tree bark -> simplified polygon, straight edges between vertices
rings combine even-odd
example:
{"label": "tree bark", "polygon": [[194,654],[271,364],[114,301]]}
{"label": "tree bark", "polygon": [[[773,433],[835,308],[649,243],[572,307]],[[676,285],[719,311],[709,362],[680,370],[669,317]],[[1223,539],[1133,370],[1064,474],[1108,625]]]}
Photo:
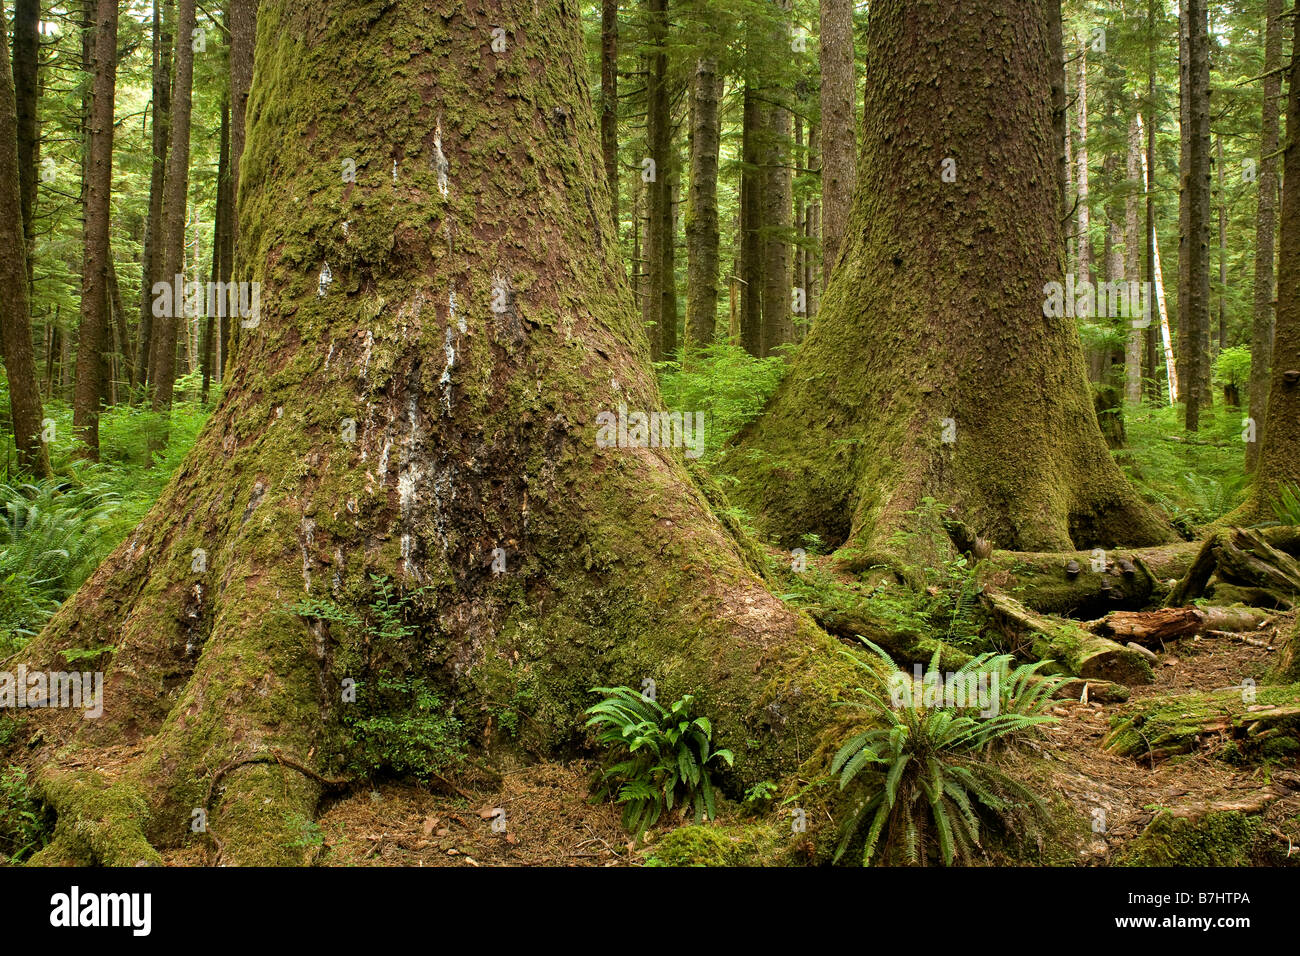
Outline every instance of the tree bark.
{"label": "tree bark", "polygon": [[1187,127],[1187,164],[1184,174],[1185,233],[1181,242],[1186,262],[1186,312],[1180,312],[1179,321],[1183,336],[1185,354],[1182,371],[1182,396],[1185,407],[1185,428],[1190,431],[1198,431],[1201,408],[1205,405],[1209,390],[1208,364],[1210,313],[1209,233],[1211,184],[1209,98],[1208,14],[1205,0],[1187,0],[1187,86],[1185,123]]}
{"label": "tree bark", "polygon": [[1257,175],[1257,202],[1250,379],[1248,384],[1249,416],[1254,425],[1254,434],[1246,444],[1246,471],[1253,472],[1258,464],[1259,440],[1266,418],[1273,355],[1276,235],[1278,188],[1279,115],[1281,106],[1282,24],[1283,0],[1267,0],[1267,11],[1260,151]]}
{"label": "tree bark", "polygon": [[[784,92],[774,87],[764,92],[769,101],[764,110],[764,163],[761,208],[762,222],[760,235],[762,246],[762,355],[772,355],[777,347],[794,342],[791,293],[792,285],[791,245],[793,207],[790,147],[793,132],[792,117]],[[789,46],[788,26],[776,32],[782,49]]]}
{"label": "tree bark", "polygon": [[[1138,116],[1134,114],[1129,121],[1125,172],[1126,178],[1124,245],[1124,264],[1125,278],[1129,281],[1137,281],[1141,275],[1141,257],[1143,245],[1139,206],[1144,187],[1141,171],[1142,142]],[[1152,285],[1147,284],[1144,313],[1131,315],[1127,321],[1125,357],[1125,400],[1134,406],[1142,401],[1142,386],[1143,349],[1152,321]]]}
{"label": "tree bark", "polygon": [[823,276],[827,282],[837,260],[852,206],[856,177],[856,86],[853,25],[854,0],[819,0],[820,36],[819,59],[821,78],[820,101],[822,140],[821,144],[823,257]]}
{"label": "tree bark", "polygon": [[43,413],[35,369],[31,331],[27,243],[24,235],[18,145],[20,136],[4,12],[0,4],[0,96],[0,301],[5,305],[0,311],[0,357],[4,362],[19,470],[40,475],[49,474],[49,460],[42,438]]}
{"label": "tree bark", "polygon": [[[100,720],[59,708],[32,712],[43,742],[26,755],[59,821],[54,843],[36,860],[76,859],[123,865],[160,861],[156,850],[208,839],[191,831],[194,808],[203,808],[220,863],[302,863],[299,816],[312,817],[343,757],[344,682],[368,659],[371,634],[289,609],[308,596],[364,611],[372,574],[386,577],[406,601],[409,630],[383,639],[406,675],[433,683],[464,725],[466,739],[541,756],[580,746],[590,686],[655,680],[662,700],[693,692],[713,722],[715,743],[737,753],[736,767],[721,783],[729,793],[789,774],[818,746],[833,699],[860,679],[826,636],[768,592],[671,449],[597,446],[597,414],[610,408],[659,409],[660,400],[603,201],[598,122],[587,91],[578,7],[556,0],[467,0],[456,18],[415,0],[359,8],[354,0],[265,0],[241,187],[240,259],[262,285],[261,324],[247,333],[221,402],[154,509],[21,656],[32,670],[61,660],[60,649],[110,646]],[[508,743],[487,717],[502,693],[523,704],[520,739]],[[357,183],[319,176],[319,159],[347,151],[357,159]],[[501,175],[500,143],[547,173],[537,179]],[[394,140],[416,148],[396,189],[389,175]],[[510,24],[505,51],[492,51],[486,23]],[[427,103],[443,104],[440,144],[430,130]],[[435,149],[446,161],[446,194],[434,170]],[[493,573],[494,548],[505,551],[506,572]],[[501,136],[481,136],[485,116]],[[323,262],[334,276],[320,294]]]}
{"label": "tree bark", "polygon": [[153,304],[155,283],[163,281],[165,267],[162,254],[164,229],[163,216],[163,197],[169,138],[171,87],[173,3],[169,0],[153,0],[153,47],[151,156],[150,191],[142,265],[142,280],[139,333],[135,364],[140,386],[151,382],[150,367],[154,328]]}
{"label": "tree bark", "polygon": [[109,326],[107,281],[109,252],[118,12],[118,0],[96,0],[93,28],[93,87],[89,118],[84,209],[83,263],[73,423],[79,445],[77,455],[92,460],[99,460],[98,426],[104,379],[104,362]]}
{"label": "tree bark", "polygon": [[677,313],[673,202],[673,183],[677,166],[672,134],[672,116],[667,54],[669,0],[647,0],[648,29],[652,49],[647,80],[647,142],[649,154],[654,163],[655,176],[647,185],[649,218],[647,237],[648,283],[647,321],[653,357],[656,361],[674,358],[676,353]]}
{"label": "tree bark", "polygon": [[1077,69],[1076,102],[1078,143],[1075,152],[1077,167],[1076,183],[1077,187],[1077,281],[1082,282],[1093,282],[1093,261],[1090,222],[1090,188],[1088,138],[1089,133],[1088,116],[1088,80],[1087,49],[1086,41],[1080,44],[1076,59]]}
{"label": "tree bark", "polygon": [[763,178],[761,174],[761,154],[759,142],[763,134],[762,109],[751,77],[747,77],[743,97],[742,136],[742,168],[739,195],[740,219],[740,345],[752,356],[764,355],[762,315],[763,270],[761,232]]}
{"label": "tree bark", "polygon": [[[175,75],[172,92],[167,169],[164,188],[163,219],[163,281],[174,294],[176,285],[183,289],[185,266],[188,185],[194,61],[193,36],[196,21],[194,0],[179,0],[175,55]],[[173,397],[178,327],[186,320],[169,303],[155,319],[151,359],[152,409],[156,412],[170,412]],[[150,439],[150,450],[155,451],[165,446],[167,438],[165,423]]]}
{"label": "tree bark", "polygon": [[[1045,315],[1046,284],[1062,280],[1046,13],[1041,2],[977,3],[938,9],[886,0],[872,9],[869,55],[885,67],[869,76],[860,183],[843,259],[822,302],[821,315],[768,409],[724,458],[724,467],[746,478],[735,494],[765,533],[785,544],[813,532],[832,545],[849,541],[865,552],[887,547],[894,533],[923,521],[916,513],[927,497],[948,505],[980,535],[1001,548],[1030,551],[1169,540],[1171,531],[1140,502],[1112,460],[1097,426],[1073,317]],[[966,50],[972,59],[961,72],[945,72],[937,49]]]}
{"label": "tree bark", "polygon": [[33,218],[37,190],[39,146],[38,112],[40,0],[14,0],[13,80],[16,103],[19,183],[23,234],[28,245],[28,269],[30,278],[33,235]]}
{"label": "tree bark", "polygon": [[1300,488],[1300,56],[1292,56],[1289,72],[1286,127],[1287,139],[1283,155],[1282,194],[1278,248],[1278,293],[1269,396],[1262,433],[1261,449],[1251,496],[1246,505],[1247,512],[1270,518],[1272,505],[1284,486]]}
{"label": "tree bark", "polygon": [[611,215],[616,231],[619,225],[618,118],[618,92],[619,0],[602,0],[601,89],[601,132],[602,156],[609,185]]}
{"label": "tree bark", "polygon": [[685,227],[688,259],[687,280],[687,320],[685,354],[714,342],[718,296],[719,228],[717,187],[721,129],[719,105],[720,92],[717,59],[705,57],[698,60],[691,87],[690,198],[688,216]]}

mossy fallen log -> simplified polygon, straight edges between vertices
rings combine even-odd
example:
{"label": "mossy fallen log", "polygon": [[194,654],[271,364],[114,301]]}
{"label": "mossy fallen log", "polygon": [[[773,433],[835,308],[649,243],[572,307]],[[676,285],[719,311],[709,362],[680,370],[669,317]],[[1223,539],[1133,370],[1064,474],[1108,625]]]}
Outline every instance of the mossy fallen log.
{"label": "mossy fallen log", "polygon": [[1154,762],[1208,747],[1217,755],[1232,761],[1262,756],[1280,756],[1300,752],[1300,684],[1277,686],[1232,688],[1210,694],[1173,695],[1149,698],[1113,719],[1112,728],[1103,742],[1104,749],[1121,755]]}
{"label": "mossy fallen log", "polygon": [[1177,639],[1210,632],[1246,632],[1258,630],[1270,620],[1268,615],[1252,608],[1194,607],[1161,608],[1153,611],[1118,611],[1083,626],[1088,630],[1124,643],[1133,642],[1147,647],[1159,645]]}
{"label": "mossy fallen log", "polygon": [[1052,660],[1060,670],[1079,677],[1096,678],[1128,685],[1152,683],[1153,677],[1149,664],[1141,655],[1107,638],[1089,631],[1073,622],[1036,613],[1009,595],[986,590],[981,597],[991,622],[1009,639],[1016,642],[1030,655],[1040,660]]}
{"label": "mossy fallen log", "polygon": [[1218,531],[1205,540],[1190,567],[1170,593],[1166,603],[1170,606],[1183,606],[1204,595],[1213,577],[1226,584],[1255,589],[1259,600],[1266,596],[1269,606],[1291,608],[1300,598],[1300,564],[1291,553],[1300,550],[1300,530],[1289,527],[1262,529],[1231,528]]}

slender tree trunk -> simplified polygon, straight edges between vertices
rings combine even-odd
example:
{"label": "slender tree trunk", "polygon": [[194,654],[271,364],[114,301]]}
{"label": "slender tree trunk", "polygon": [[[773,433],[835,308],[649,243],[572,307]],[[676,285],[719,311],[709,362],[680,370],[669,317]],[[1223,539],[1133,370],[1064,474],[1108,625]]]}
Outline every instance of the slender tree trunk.
{"label": "slender tree trunk", "polygon": [[1186,331],[1187,358],[1183,368],[1185,413],[1185,427],[1190,431],[1198,430],[1200,411],[1208,398],[1209,388],[1210,273],[1209,254],[1211,175],[1210,149],[1208,32],[1206,0],[1187,0],[1189,24],[1188,100],[1190,124],[1188,148],[1189,166],[1186,175],[1189,232],[1183,244],[1188,256],[1187,312],[1179,318]]}
{"label": "slender tree trunk", "polygon": [[[881,68],[868,74],[860,180],[840,267],[834,271],[819,318],[766,411],[722,461],[726,469],[745,478],[735,492],[762,532],[786,543],[813,532],[832,545],[846,542],[866,553],[888,548],[896,531],[938,523],[923,504],[933,498],[996,547],[1043,551],[1170,539],[1171,531],[1140,502],[1115,465],[1099,431],[1074,320],[1044,302],[1051,283],[1063,284],[1047,14],[1040,0],[974,0],[957,6],[876,0],[871,9],[868,49]],[[931,83],[950,50],[963,50],[964,68]],[[797,474],[779,463],[798,461]]]}
{"label": "slender tree trunk", "polygon": [[173,3],[168,0],[153,0],[153,45],[151,163],[149,203],[142,264],[142,281],[139,334],[135,365],[140,385],[148,385],[154,328],[154,284],[164,281],[163,240],[163,196],[169,137],[171,87]]}
{"label": "slender tree trunk", "polygon": [[686,355],[693,349],[712,344],[714,340],[718,298],[719,230],[717,187],[721,129],[719,105],[719,80],[716,59],[700,58],[697,63],[691,87],[690,198],[686,232],[688,262],[687,275],[687,304]]}
{"label": "slender tree trunk", "polygon": [[1088,136],[1088,85],[1086,47],[1085,42],[1080,44],[1077,60],[1077,89],[1076,102],[1078,143],[1075,151],[1077,166],[1077,278],[1079,282],[1093,282],[1093,262],[1090,226],[1090,190]]}
{"label": "slender tree trunk", "polygon": [[16,101],[18,153],[18,170],[23,233],[28,244],[27,266],[30,280],[32,262],[33,222],[38,178],[39,140],[38,117],[40,0],[15,0],[14,7],[13,79]]}
{"label": "slender tree trunk", "polygon": [[[1150,228],[1148,240],[1149,273],[1158,316],[1159,343],[1162,349],[1171,405],[1177,403],[1180,393],[1180,376],[1175,357],[1175,347],[1168,313],[1157,232],[1154,226],[1152,211],[1153,186],[1151,178],[1151,167],[1145,154],[1142,158],[1143,176],[1148,198],[1148,221]],[[1152,139],[1148,137],[1148,150],[1153,152]]]}
{"label": "slender tree trunk", "polygon": [[824,132],[821,153],[823,220],[823,272],[827,280],[835,264],[851,210],[856,179],[856,86],[853,25],[854,0],[820,0],[820,37],[819,58],[821,77],[820,101],[821,127]]}
{"label": "slender tree trunk", "polygon": [[1258,462],[1259,438],[1265,423],[1273,358],[1274,314],[1274,269],[1278,187],[1279,114],[1280,110],[1283,25],[1282,20],[1283,0],[1267,0],[1267,11],[1260,153],[1257,175],[1257,203],[1251,351],[1252,359],[1249,386],[1249,417],[1254,427],[1246,446],[1246,471],[1253,472]]}
{"label": "slender tree trunk", "polygon": [[74,432],[79,442],[78,455],[93,460],[99,460],[98,426],[104,378],[105,353],[109,331],[107,286],[110,228],[118,8],[117,0],[96,0],[94,19],[93,60],[94,78],[89,123],[86,171],[83,267],[74,406]]}
{"label": "slender tree trunk", "polygon": [[602,156],[610,191],[610,204],[612,219],[617,230],[619,223],[618,123],[618,93],[619,5],[618,0],[602,0],[602,38],[601,125]]}
{"label": "slender tree trunk", "polygon": [[[171,106],[168,160],[164,189],[163,280],[170,289],[183,288],[185,265],[188,185],[194,56],[192,35],[195,28],[195,0],[179,0],[175,56],[175,76]],[[156,316],[151,359],[152,409],[156,412],[168,412],[172,407],[179,326],[186,320],[169,302],[162,315]],[[164,447],[167,439],[166,428],[163,424],[161,433],[155,433],[150,443],[151,451]]]}
{"label": "slender tree trunk", "polygon": [[[1143,185],[1145,200],[1145,220],[1146,280],[1153,296],[1157,288],[1157,270],[1159,266],[1155,217],[1155,196],[1154,191],[1156,130],[1158,121],[1155,115],[1156,105],[1156,80],[1155,65],[1157,0],[1148,0],[1147,43],[1147,85],[1144,109],[1147,117],[1145,141],[1145,152],[1142,157]],[[1150,384],[1149,399],[1157,404],[1161,401],[1160,364],[1158,357],[1159,336],[1162,328],[1167,327],[1167,319],[1163,310],[1163,292],[1161,288],[1161,327],[1154,323],[1147,329],[1146,344],[1146,363]],[[1171,404],[1176,400],[1177,385],[1175,379],[1167,379]],[[1139,135],[1142,131],[1142,116],[1138,115]]]}
{"label": "slender tree trunk", "polygon": [[[764,110],[765,128],[764,184],[761,203],[762,277],[763,286],[762,299],[763,355],[771,355],[777,347],[795,341],[791,313],[792,266],[791,261],[792,210],[792,184],[790,146],[793,136],[792,116],[781,91],[772,88],[767,94],[772,100]],[[790,43],[787,29],[779,34],[785,47]]]}
{"label": "slender tree trunk", "polygon": [[652,49],[647,80],[647,137],[649,154],[654,163],[655,177],[647,184],[649,221],[647,234],[648,296],[647,312],[652,355],[656,361],[676,357],[676,317],[675,258],[672,197],[676,163],[672,132],[672,117],[668,70],[668,0],[647,0],[648,27]]}
{"label": "slender tree trunk", "polygon": [[49,462],[42,436],[43,411],[36,376],[31,334],[27,245],[23,228],[20,167],[18,144],[20,133],[10,61],[7,29],[3,8],[0,3],[0,166],[0,303],[0,357],[4,362],[9,394],[10,411],[19,469],[40,475],[49,474]]}
{"label": "slender tree trunk", "polygon": [[1225,302],[1227,282],[1227,199],[1224,184],[1224,161],[1221,135],[1215,135],[1216,160],[1215,164],[1218,198],[1217,206],[1218,220],[1218,284],[1217,307],[1217,353],[1227,347],[1226,336],[1226,307]]}
{"label": "slender tree trunk", "polygon": [[[1142,274],[1141,261],[1143,242],[1139,208],[1144,186],[1141,173],[1141,159],[1142,143],[1138,116],[1134,114],[1129,121],[1125,173],[1126,181],[1124,247],[1124,278],[1131,282],[1138,281]],[[1144,298],[1145,312],[1140,313],[1135,308],[1126,323],[1125,372],[1125,400],[1131,404],[1139,404],[1142,398],[1143,347],[1151,321],[1151,285],[1147,285]]]}
{"label": "slender tree trunk", "polygon": [[762,312],[762,278],[761,205],[763,182],[759,141],[762,136],[762,110],[751,81],[747,78],[743,98],[742,139],[742,171],[739,197],[740,209],[740,265],[739,276],[741,284],[740,323],[740,344],[752,356],[764,355]]}
{"label": "slender tree trunk", "polygon": [[[229,167],[229,134],[230,118],[229,103],[222,103],[219,141],[218,182],[210,276],[214,287],[225,288],[216,284],[222,282],[226,269],[223,259],[226,247],[226,237],[227,209],[231,201]],[[202,372],[200,400],[206,407],[216,358],[217,321],[229,311],[225,305],[230,299],[220,297],[214,302],[211,297],[206,297],[200,358]]]}
{"label": "slender tree trunk", "polygon": [[[228,864],[302,864],[301,818],[317,815],[325,775],[338,774],[349,756],[347,726],[362,705],[384,720],[408,719],[416,702],[344,696],[371,667],[402,660],[402,677],[437,691],[484,752],[553,756],[578,742],[592,683],[637,685],[652,676],[663,700],[694,692],[713,721],[714,742],[738,756],[723,786],[736,797],[760,780],[790,779],[809,754],[831,747],[822,730],[858,675],[829,638],[765,589],[671,448],[604,444],[597,415],[662,406],[603,202],[593,203],[603,178],[597,118],[580,72],[584,46],[576,4],[542,0],[462,0],[467,16],[445,19],[428,3],[394,0],[380,17],[358,16],[354,0],[265,0],[241,194],[240,259],[263,285],[261,324],[247,333],[221,402],[152,512],[21,655],[30,672],[57,667],[64,649],[112,645],[98,721],[62,707],[32,711],[34,779],[60,820],[55,840],[34,862],[160,863],[158,848],[184,847]],[[427,172],[404,190],[389,189],[392,137],[421,146],[420,168],[431,169],[427,102],[444,105],[440,150],[448,172],[446,195]],[[411,625],[396,635],[326,620],[297,601],[371,614],[374,575],[388,581]],[[483,113],[551,178],[503,177],[496,142],[481,136]],[[506,741],[487,714],[504,687],[528,681],[519,739]],[[354,150],[359,181],[324,185],[318,163]],[[511,24],[506,51],[490,51],[483,23]],[[322,296],[317,276],[327,259],[335,277]],[[275,110],[258,108],[289,89],[296,95]],[[664,561],[663,554],[691,552],[707,561]],[[393,244],[393,222],[411,223],[411,233]],[[206,833],[194,833],[194,808],[206,810]],[[439,44],[410,44],[410,36],[444,36]],[[338,225],[352,222],[355,256]],[[493,573],[494,548],[504,553],[505,572]]]}

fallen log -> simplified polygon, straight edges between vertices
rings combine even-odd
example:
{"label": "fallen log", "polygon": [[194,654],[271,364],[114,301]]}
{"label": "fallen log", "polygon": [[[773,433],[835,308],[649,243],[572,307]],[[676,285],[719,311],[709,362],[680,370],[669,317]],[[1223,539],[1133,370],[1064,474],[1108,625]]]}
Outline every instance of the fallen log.
{"label": "fallen log", "polygon": [[1300,529],[1289,527],[1263,529],[1230,528],[1218,531],[1205,540],[1188,570],[1170,592],[1165,605],[1173,607],[1186,605],[1205,594],[1212,578],[1216,575],[1225,584],[1252,588],[1267,595],[1274,606],[1289,608],[1300,598],[1300,565],[1290,552],[1300,549]]}
{"label": "fallen log", "polygon": [[1147,698],[1117,719],[1102,745],[1108,751],[1137,759],[1156,761],[1207,746],[1219,753],[1230,749],[1238,754],[1264,752],[1288,753],[1300,748],[1300,683],[1285,686],[1232,688],[1208,694],[1192,694]]}
{"label": "fallen log", "polygon": [[1127,685],[1152,683],[1153,677],[1149,663],[1139,654],[1107,638],[1084,629],[1076,623],[1039,614],[1008,595],[986,589],[980,597],[992,625],[1009,640],[1013,642],[1034,658],[1054,661],[1058,669],[1077,677],[1096,678]]}
{"label": "fallen log", "polygon": [[1102,619],[1085,623],[1083,628],[1124,643],[1134,642],[1143,646],[1157,646],[1174,640],[1212,631],[1235,632],[1255,631],[1266,625],[1272,619],[1267,615],[1251,608],[1193,607],[1178,607],[1136,612],[1126,611],[1113,612]]}

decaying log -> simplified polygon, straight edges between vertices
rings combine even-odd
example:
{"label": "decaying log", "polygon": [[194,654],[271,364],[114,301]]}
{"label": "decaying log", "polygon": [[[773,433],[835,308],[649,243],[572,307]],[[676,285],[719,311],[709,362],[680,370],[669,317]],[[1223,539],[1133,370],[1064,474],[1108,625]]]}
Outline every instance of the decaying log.
{"label": "decaying log", "polygon": [[1300,548],[1300,535],[1295,527],[1261,529],[1230,528],[1215,533],[1206,539],[1188,571],[1171,591],[1166,604],[1172,607],[1185,605],[1205,594],[1212,577],[1216,575],[1223,583],[1256,589],[1269,596],[1273,606],[1290,608],[1300,599],[1300,565],[1290,552]]}
{"label": "decaying log", "polygon": [[1211,693],[1148,698],[1135,706],[1116,724],[1103,742],[1103,749],[1137,759],[1157,761],[1176,754],[1187,753],[1208,742],[1219,748],[1231,743],[1244,751],[1257,749],[1271,739],[1300,737],[1300,685],[1232,689]]}
{"label": "decaying log", "polygon": [[1075,676],[1087,678],[1098,678],[1123,684],[1150,684],[1153,679],[1149,664],[1141,655],[1107,638],[1084,629],[1075,622],[1052,618],[1029,609],[1022,603],[1001,592],[986,589],[981,598],[991,622],[1009,640],[1026,645],[1030,655],[1040,660],[1052,660],[1063,670]]}
{"label": "decaying log", "polygon": [[1271,618],[1262,612],[1250,608],[1194,607],[1178,607],[1136,612],[1124,611],[1113,612],[1101,619],[1083,624],[1086,629],[1123,643],[1134,642],[1143,646],[1156,646],[1177,639],[1213,631],[1232,632],[1244,632],[1255,631],[1266,625]]}

